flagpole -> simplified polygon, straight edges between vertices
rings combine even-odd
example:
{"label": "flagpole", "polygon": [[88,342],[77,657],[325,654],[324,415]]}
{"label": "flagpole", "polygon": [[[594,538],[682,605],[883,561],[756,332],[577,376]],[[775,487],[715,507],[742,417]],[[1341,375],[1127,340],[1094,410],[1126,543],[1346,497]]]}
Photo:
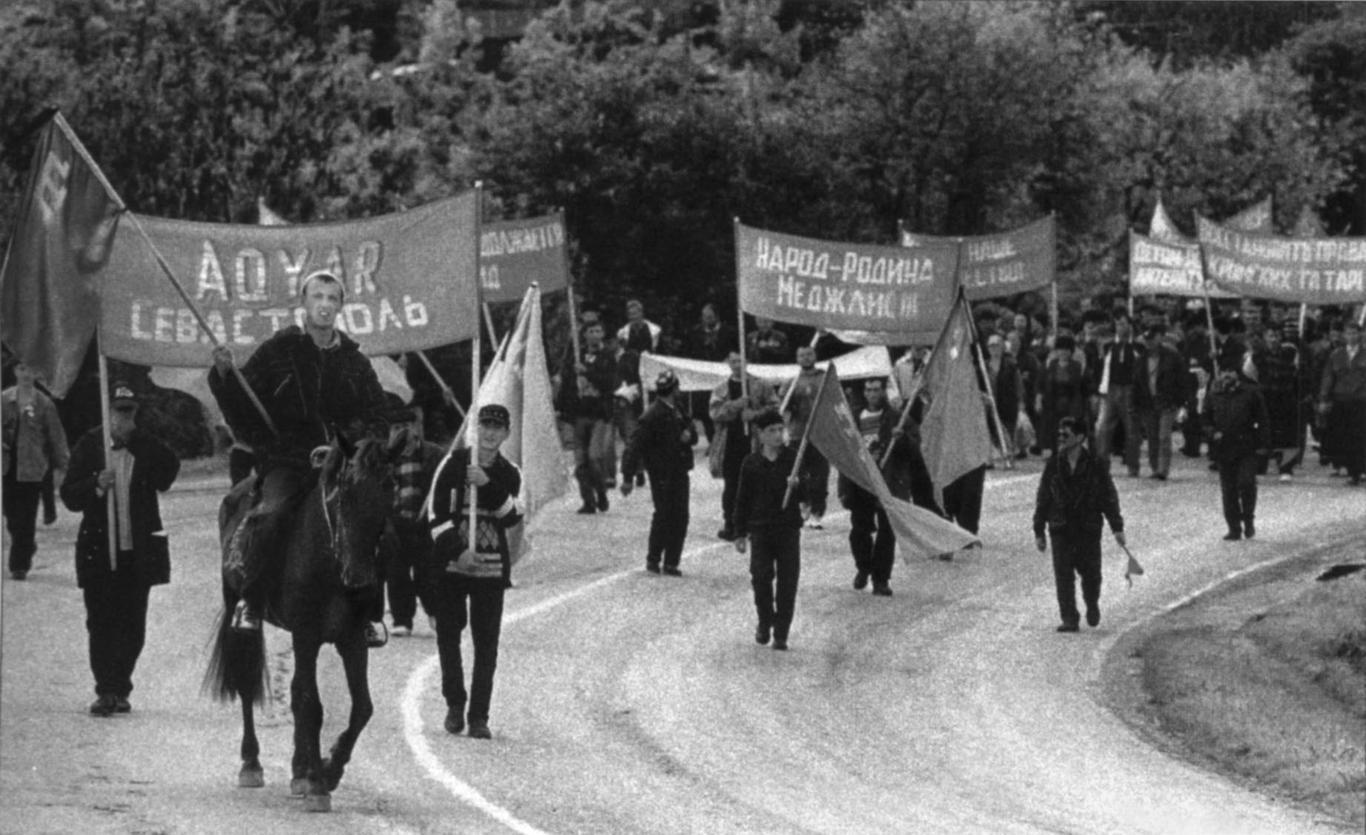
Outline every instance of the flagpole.
{"label": "flagpole", "polygon": [[[741,297],[740,278],[740,272],[737,262],[736,281],[737,321],[738,335],[738,350],[741,360],[740,378],[741,388],[741,393],[747,407],[749,403],[747,356],[746,346],[747,340],[744,328],[744,311]],[[733,219],[734,239],[738,241],[740,220],[737,215]],[[740,424],[743,432],[744,423],[742,418]],[[737,261],[741,256],[737,249]]]}
{"label": "flagpole", "polygon": [[[113,443],[111,430],[108,368],[106,359],[99,346],[98,330],[96,335],[100,392],[101,422],[105,469],[113,469],[112,457]],[[117,571],[116,492],[115,486],[111,485],[106,494],[106,520],[109,563],[111,572]]]}
{"label": "flagpole", "polygon": [[[476,326],[472,342],[471,361],[471,403],[470,412],[477,417],[478,411],[478,395],[480,384],[481,358],[481,343],[479,330]],[[477,485],[467,483],[467,494],[469,498],[468,524],[469,528],[469,537],[468,548],[471,556],[476,555],[477,533],[477,509],[478,489]],[[474,186],[476,194],[475,229],[474,241],[476,269],[480,261],[480,243],[482,224],[482,216],[483,186],[482,181],[476,181]],[[478,421],[467,415],[465,421],[467,428],[466,436],[470,465],[476,464],[478,460]],[[482,287],[480,282],[476,282],[476,295],[482,295]]]}
{"label": "flagpole", "polygon": [[[62,115],[58,111],[53,117],[56,124],[105,189],[110,198],[131,221],[140,235],[148,245],[160,269],[176,291],[214,347],[221,347],[222,344],[186,291],[175,277],[170,268],[141,223],[136,213],[131,212],[109,182]],[[273,434],[278,435],[278,430],[268,412],[239,369],[234,363],[232,372],[249,399]]]}
{"label": "flagpole", "polygon": [[494,325],[489,304],[484,301],[481,305],[484,323],[487,328],[491,343],[498,344],[499,342]]}
{"label": "flagpole", "polygon": [[[801,467],[809,442],[809,436],[813,420],[809,419],[804,427],[803,432],[795,458],[793,466],[784,495],[781,507],[785,510],[789,505],[793,490],[791,479],[799,475]],[[823,376],[822,381],[817,391],[814,402],[819,404],[822,395],[831,376],[828,367]]]}
{"label": "flagpole", "polygon": [[443,399],[456,409],[463,421],[466,417],[466,413],[457,400],[453,391],[439,374],[424,350],[419,350],[414,352],[437,383],[443,395]]}

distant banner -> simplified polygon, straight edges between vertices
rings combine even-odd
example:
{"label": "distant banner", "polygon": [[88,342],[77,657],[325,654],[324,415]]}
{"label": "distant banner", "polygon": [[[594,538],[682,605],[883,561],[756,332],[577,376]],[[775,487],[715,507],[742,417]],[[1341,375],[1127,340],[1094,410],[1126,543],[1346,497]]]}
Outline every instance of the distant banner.
{"label": "distant banner", "polygon": [[1198,235],[1202,250],[1206,275],[1215,285],[1241,296],[1285,302],[1324,305],[1352,304],[1366,301],[1366,238],[1302,238],[1276,237],[1240,232],[1197,216]]}
{"label": "distant banner", "polygon": [[921,235],[902,230],[902,246],[913,248],[928,246],[960,246],[960,282],[969,300],[974,301],[1011,295],[1049,286],[1056,278],[1056,221],[1051,215],[1018,229],[999,234],[959,237]]}
{"label": "distant banner", "polygon": [[1130,296],[1167,295],[1198,298],[1236,298],[1237,296],[1212,286],[1205,288],[1204,274],[1199,245],[1192,243],[1163,240],[1130,231],[1129,266]]}
{"label": "distant banner", "polygon": [[770,232],[736,224],[737,277],[741,310],[759,317],[827,329],[861,331],[867,344],[910,344],[933,339],[949,315],[954,298],[954,276],[957,264],[957,245],[931,245],[911,250],[899,247],[837,243]]}
{"label": "distant banner", "polygon": [[[221,343],[239,349],[239,357],[282,327],[302,321],[297,296],[301,279],[316,269],[328,268],[342,280],[347,293],[337,326],[355,338],[368,356],[423,350],[474,337],[479,327],[476,249],[477,218],[474,192],[399,213],[359,221],[283,226],[212,224],[139,216],[142,226]],[[144,238],[127,223],[101,273],[101,349],[105,355],[135,364],[177,367],[206,367],[211,364],[209,339],[160,268]]]}
{"label": "distant banner", "polygon": [[482,226],[480,236],[480,277],[483,303],[521,301],[532,282],[537,283],[542,294],[563,290],[568,286],[568,263],[563,213],[557,213],[550,216],[486,223]]}
{"label": "distant banner", "polygon": [[[640,355],[640,377],[647,391],[654,391],[654,381],[661,372],[667,370],[674,372],[679,379],[681,391],[709,391],[732,376],[729,366],[725,363],[658,355],[646,352]],[[883,346],[859,348],[829,360],[837,368],[840,378],[847,380],[889,376],[893,372],[889,351]],[[768,364],[748,363],[745,370],[754,377],[779,386],[791,381],[800,371],[798,364]],[[819,362],[817,367],[825,367],[827,362]]]}

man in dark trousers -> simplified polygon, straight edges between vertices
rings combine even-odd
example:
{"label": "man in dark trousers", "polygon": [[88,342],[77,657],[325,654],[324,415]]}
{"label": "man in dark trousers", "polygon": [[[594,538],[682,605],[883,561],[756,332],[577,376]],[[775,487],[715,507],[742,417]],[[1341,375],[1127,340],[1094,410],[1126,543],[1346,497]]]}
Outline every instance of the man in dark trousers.
{"label": "man in dark trousers", "polygon": [[741,463],[752,450],[752,439],[749,433],[749,422],[763,409],[777,405],[778,401],[772,387],[745,370],[743,357],[736,351],[732,351],[727,359],[732,375],[713,389],[709,402],[709,412],[716,429],[709,455],[712,475],[723,478],[722,504],[723,526],[716,536],[727,541],[734,541],[733,518],[735,494]]}
{"label": "man in dark trousers", "polygon": [[1134,407],[1134,386],[1136,378],[1144,364],[1145,348],[1133,339],[1133,323],[1127,312],[1119,311],[1114,316],[1115,340],[1102,353],[1099,379],[1100,409],[1096,429],[1096,457],[1109,468],[1113,436],[1117,422],[1122,425],[1124,433],[1124,460],[1129,476],[1136,477],[1139,473],[1139,446],[1141,438]]}
{"label": "man in dark trousers", "polygon": [[575,476],[583,503],[576,513],[590,514],[608,511],[607,482],[614,474],[614,429],[612,424],[614,392],[620,384],[616,359],[605,345],[605,326],[595,321],[584,324],[584,344],[573,375],[565,380],[567,410],[572,418],[575,447]]}
{"label": "man in dark trousers", "polygon": [[[434,617],[434,607],[428,595],[427,583],[429,578],[432,541],[428,527],[422,516],[422,509],[443,454],[442,446],[424,440],[423,416],[420,407],[407,406],[390,411],[391,443],[400,450],[394,469],[395,488],[393,509],[379,545],[380,563],[383,568],[383,586],[387,591],[394,636],[412,635],[418,599],[428,615]],[[372,612],[372,620],[382,620],[383,598],[377,600],[378,612]]]}
{"label": "man in dark trousers", "polygon": [[1245,379],[1238,368],[1229,365],[1227,360],[1211,387],[1205,402],[1203,417],[1206,434],[1210,437],[1219,474],[1223,512],[1228,530],[1223,539],[1233,541],[1244,537],[1253,539],[1257,491],[1256,475],[1261,459],[1269,455],[1270,423],[1265,403],[1258,388]]}
{"label": "man in dark trousers", "polygon": [[693,467],[693,448],[699,439],[693,423],[678,407],[679,382],[674,372],[665,370],[655,379],[655,399],[643,414],[625,450],[623,458],[621,492],[626,496],[632,492],[636,474],[643,470],[648,476],[654,510],[647,544],[646,567],[648,572],[680,577],[679,564],[689,522],[690,472]]}
{"label": "man in dark trousers", "polygon": [[1351,485],[1360,485],[1366,468],[1366,350],[1362,344],[1362,327],[1356,320],[1348,319],[1342,329],[1344,343],[1329,354],[1325,364],[1319,389],[1319,409],[1326,414],[1326,434],[1324,447],[1331,451],[1334,464],[1345,467]]}
{"label": "man in dark trousers", "polygon": [[[138,397],[127,383],[115,383],[111,395],[110,433],[114,447],[107,460],[102,428],[97,426],[85,434],[76,444],[60,491],[62,500],[71,511],[83,514],[75,549],[77,585],[82,589],[86,608],[90,666],[95,680],[96,701],[89,707],[90,714],[103,717],[131,711],[132,676],[145,642],[149,588],[170,582],[169,543],[162,525],[157,494],[169,489],[179,472],[180,461],[160,439],[137,428]],[[108,507],[110,493],[114,498],[114,540],[117,551],[111,567]]]}
{"label": "man in dark trousers", "polygon": [[1166,329],[1161,323],[1148,326],[1144,334],[1145,352],[1134,377],[1133,402],[1143,437],[1147,439],[1149,463],[1153,479],[1166,480],[1169,474],[1173,447],[1172,436],[1177,413],[1186,400],[1186,383],[1188,371],[1181,355],[1173,348],[1162,342]]}
{"label": "man in dark trousers", "polygon": [[[510,434],[510,412],[500,404],[482,405],[478,413],[478,445],[473,458],[468,448],[457,449],[441,464],[433,486],[430,518],[434,560],[431,598],[437,611],[436,624],[439,661],[442,673],[442,694],[448,708],[443,727],[453,735],[465,730],[467,715],[469,737],[491,739],[488,721],[500,639],[505,590],[511,585],[512,556],[507,532],[522,521],[521,471],[499,451]],[[461,653],[461,635],[467,623],[470,627],[474,656],[470,688],[466,691]],[[475,541],[470,548],[470,488],[475,488]]]}
{"label": "man in dark trousers", "polygon": [[[331,442],[339,433],[354,443],[366,436],[381,440],[387,437],[386,402],[375,371],[354,340],[336,328],[336,319],[345,301],[345,288],[331,272],[318,271],[306,276],[299,289],[304,312],[303,326],[289,325],[258,346],[240,373],[272,418],[276,431],[269,428],[232,370],[235,359],[226,345],[215,347],[208,383],[235,436],[244,440],[255,450],[260,500],[240,525],[238,554],[243,564],[241,598],[233,617],[233,628],[244,631],[260,631],[268,583],[273,583],[282,560],[278,545],[284,537],[283,528],[309,487],[312,451]],[[366,626],[369,646],[382,646],[386,638],[382,622]],[[360,590],[361,596],[380,592],[373,588]]]}
{"label": "man in dark trousers", "polygon": [[749,550],[751,581],[758,621],[754,639],[761,645],[768,644],[771,636],[774,650],[787,650],[800,572],[800,540],[802,520],[797,504],[805,498],[799,476],[795,474],[796,453],[784,443],[784,420],[776,409],[768,409],[757,415],[752,424],[758,435],[760,448],[745,459],[740,474],[735,513],[736,551],[742,554]]}
{"label": "man in dark trousers", "polygon": [[1086,431],[1080,422],[1070,416],[1059,420],[1057,435],[1057,453],[1046,462],[1037,493],[1033,524],[1037,547],[1040,553],[1048,549],[1048,537],[1052,537],[1053,561],[1057,598],[1062,622],[1057,632],[1078,632],[1080,618],[1075,599],[1075,575],[1080,576],[1088,626],[1096,627],[1100,621],[1099,599],[1102,579],[1100,540],[1104,521],[1108,523],[1117,543],[1126,545],[1117,493],[1108,469],[1085,448]]}
{"label": "man in dark trousers", "polygon": [[[788,432],[795,443],[803,436],[812,414],[815,401],[826,371],[815,368],[816,354],[815,347],[803,345],[795,349],[799,373],[783,387],[778,399],[786,404],[789,421]],[[830,464],[813,445],[808,445],[803,458],[803,467],[808,479],[807,497],[805,501],[807,526],[818,530],[823,528],[822,520],[827,510]]]}

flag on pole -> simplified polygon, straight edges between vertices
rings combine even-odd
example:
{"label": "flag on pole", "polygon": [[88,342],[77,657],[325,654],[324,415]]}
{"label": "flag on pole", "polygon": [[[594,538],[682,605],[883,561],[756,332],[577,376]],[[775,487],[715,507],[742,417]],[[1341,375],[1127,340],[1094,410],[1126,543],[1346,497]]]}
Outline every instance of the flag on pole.
{"label": "flag on pole", "polygon": [[832,364],[827,371],[828,378],[821,389],[808,426],[808,439],[829,461],[833,467],[860,487],[877,497],[891,524],[904,558],[909,560],[912,555],[929,556],[956,551],[979,541],[976,537],[935,513],[892,495],[880,470],[863,441],[851,409],[839,384],[838,372]]}
{"label": "flag on pole", "polygon": [[941,333],[925,369],[921,391],[929,402],[921,424],[922,451],[933,483],[939,492],[959,477],[989,462],[993,453],[982,394],[977,378],[973,353],[973,328],[965,297],[960,296]]}
{"label": "flag on pole", "polygon": [[[554,419],[550,381],[543,340],[540,289],[534,285],[526,291],[514,328],[506,339],[505,345],[483,376],[476,399],[467,415],[477,415],[480,406],[495,403],[505,406],[510,412],[510,433],[502,448],[502,455],[521,469],[522,479],[519,500],[523,508],[526,536],[510,538],[511,558],[514,563],[530,551],[539,511],[569,491],[569,472],[564,462],[561,442]],[[456,437],[452,452],[467,445],[466,433],[462,430]]]}
{"label": "flag on pole", "polygon": [[8,345],[22,361],[42,374],[51,393],[60,399],[75,381],[100,317],[99,295],[94,278],[108,256],[123,205],[79,149],[80,144],[59,112],[47,124],[32,158],[27,189],[0,276],[0,328]]}
{"label": "flag on pole", "polygon": [[1189,243],[1190,239],[1181,234],[1170,218],[1159,196],[1156,202],[1152,218],[1150,222],[1149,236],[1158,241],[1169,243]]}
{"label": "flag on pole", "polygon": [[288,225],[290,222],[270,208],[263,198],[258,196],[257,200],[258,216],[258,225],[271,226]]}

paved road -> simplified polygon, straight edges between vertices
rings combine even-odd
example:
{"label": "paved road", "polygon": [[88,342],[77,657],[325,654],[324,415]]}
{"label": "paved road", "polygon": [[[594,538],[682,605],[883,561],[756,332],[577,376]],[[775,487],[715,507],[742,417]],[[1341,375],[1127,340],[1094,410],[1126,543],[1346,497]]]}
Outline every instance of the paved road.
{"label": "paved road", "polygon": [[[426,626],[371,656],[377,711],[324,823],[336,832],[533,832],[1322,833],[1339,826],[1276,803],[1151,749],[1100,701],[1102,661],[1121,633],[1232,575],[1275,564],[1307,549],[1360,533],[1366,495],[1318,472],[1290,486],[1264,482],[1256,541],[1223,543],[1215,479],[1201,464],[1183,461],[1171,482],[1120,479],[1130,544],[1149,571],[1128,590],[1120,578],[1124,558],[1108,544],[1102,626],[1075,636],[1056,635],[1049,560],[1033,550],[1029,524],[1039,464],[989,474],[984,550],[957,559],[898,561],[890,601],[852,591],[845,515],[803,538],[804,566],[791,652],[754,645],[746,563],[713,537],[719,486],[699,471],[694,488],[694,529],[681,580],[642,572],[648,496],[617,498],[606,516],[577,517],[569,500],[550,513],[510,595],[492,719],[493,741],[449,737],[442,731],[434,637]],[[288,636],[268,632],[276,702],[261,728],[267,788],[236,789],[238,711],[201,698],[198,688],[217,607],[217,556],[211,522],[221,486],[204,480],[178,485],[163,502],[176,560],[172,585],[153,591],[148,639],[129,716],[100,720],[85,715],[91,695],[80,600],[71,565],[74,518],[42,531],[36,569],[25,584],[4,580],[0,702],[0,830],[7,832],[315,832],[321,823],[289,798]],[[336,735],[345,706],[340,664],[327,652],[323,669],[327,737]]]}

